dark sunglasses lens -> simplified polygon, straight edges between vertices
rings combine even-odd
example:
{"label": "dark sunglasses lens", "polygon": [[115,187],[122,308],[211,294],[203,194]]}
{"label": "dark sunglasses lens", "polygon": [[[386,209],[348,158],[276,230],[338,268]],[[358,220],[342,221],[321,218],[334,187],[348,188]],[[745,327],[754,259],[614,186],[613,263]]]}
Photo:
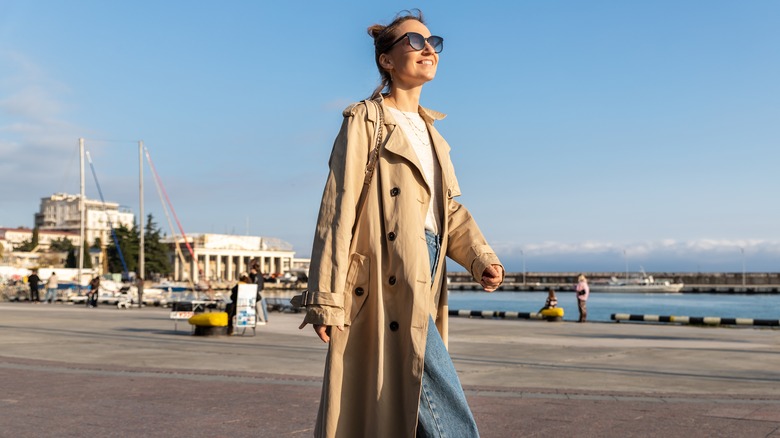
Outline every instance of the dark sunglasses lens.
{"label": "dark sunglasses lens", "polygon": [[436,53],[440,53],[442,51],[443,47],[443,38],[438,36],[432,36],[427,39],[429,44],[431,44],[431,45]]}
{"label": "dark sunglasses lens", "polygon": [[425,45],[425,38],[419,33],[410,32],[406,34],[408,36],[410,46],[415,50],[422,50]]}

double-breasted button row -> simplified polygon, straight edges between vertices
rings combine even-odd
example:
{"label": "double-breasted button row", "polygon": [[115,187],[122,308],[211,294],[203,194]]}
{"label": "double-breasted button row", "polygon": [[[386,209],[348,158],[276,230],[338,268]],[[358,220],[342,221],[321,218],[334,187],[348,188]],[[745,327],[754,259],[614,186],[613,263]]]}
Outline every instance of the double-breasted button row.
{"label": "double-breasted button row", "polygon": [[393,331],[397,331],[399,327],[399,323],[395,321],[392,321],[389,325],[390,330]]}
{"label": "double-breasted button row", "polygon": [[357,287],[354,292],[359,297],[363,295],[364,293],[364,289],[361,287]]}

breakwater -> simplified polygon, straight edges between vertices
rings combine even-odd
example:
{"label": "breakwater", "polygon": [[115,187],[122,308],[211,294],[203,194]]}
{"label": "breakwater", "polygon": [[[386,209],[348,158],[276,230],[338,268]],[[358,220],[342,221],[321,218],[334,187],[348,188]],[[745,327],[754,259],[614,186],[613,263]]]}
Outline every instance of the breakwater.
{"label": "breakwater", "polygon": [[[650,272],[646,274],[658,280],[668,280],[672,282],[685,284],[681,293],[765,294],[780,294],[780,273],[690,273],[668,272]],[[551,273],[528,272],[526,273],[508,272],[505,277],[505,282],[498,290],[505,291],[544,291],[551,288],[557,291],[564,291],[573,290],[580,272]],[[449,272],[447,275],[449,283],[449,289],[453,291],[462,291],[481,290],[481,286],[475,282],[467,272]],[[604,282],[613,278],[622,279],[626,277],[625,272],[584,272],[590,282]]]}

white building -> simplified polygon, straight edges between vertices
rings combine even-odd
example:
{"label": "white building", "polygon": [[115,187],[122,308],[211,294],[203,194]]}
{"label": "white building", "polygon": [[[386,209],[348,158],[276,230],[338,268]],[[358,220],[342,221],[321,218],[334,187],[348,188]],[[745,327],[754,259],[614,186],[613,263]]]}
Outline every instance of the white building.
{"label": "white building", "polygon": [[[0,228],[0,245],[3,245],[5,251],[13,251],[13,248],[27,241],[32,241],[33,234],[33,230],[28,228]],[[68,231],[39,231],[38,236],[39,251],[48,249],[53,241],[57,240],[68,239],[75,246],[79,246],[81,240],[79,234],[78,230],[74,232]]]}
{"label": "white building", "polygon": [[[112,226],[117,229],[121,224],[132,229],[134,222],[134,214],[126,209],[120,209],[119,204],[110,202],[104,203],[100,201],[85,199],[85,242],[87,246],[92,245],[96,238],[100,238],[101,242],[104,247],[108,244],[111,238],[110,231]],[[59,193],[47,198],[41,198],[40,212],[35,214],[35,225],[41,231],[53,230],[74,232],[78,234],[80,230],[80,220],[79,203],[80,195],[72,195]]]}
{"label": "white building", "polygon": [[194,259],[191,255],[182,237],[178,237],[176,241],[184,259],[184,264],[176,250],[176,245],[172,238],[162,240],[171,246],[171,258],[174,280],[179,281],[190,279],[197,283],[200,278],[222,281],[234,281],[238,279],[241,273],[248,273],[251,261],[256,260],[260,263],[261,274],[282,274],[292,269],[295,252],[290,244],[279,239],[256,236],[244,236],[213,234],[195,234],[187,236],[187,242],[192,250]]}

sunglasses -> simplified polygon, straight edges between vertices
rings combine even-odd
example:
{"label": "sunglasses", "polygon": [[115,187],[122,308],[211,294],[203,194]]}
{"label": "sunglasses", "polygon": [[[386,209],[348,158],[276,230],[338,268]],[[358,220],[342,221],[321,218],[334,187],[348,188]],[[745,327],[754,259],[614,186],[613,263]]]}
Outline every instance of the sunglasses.
{"label": "sunglasses", "polygon": [[389,51],[394,46],[405,38],[407,38],[412,49],[419,51],[424,50],[426,42],[431,45],[435,53],[440,53],[443,49],[443,38],[439,36],[431,36],[427,38],[423,37],[421,34],[414,32],[407,32],[394,41],[385,52]]}

